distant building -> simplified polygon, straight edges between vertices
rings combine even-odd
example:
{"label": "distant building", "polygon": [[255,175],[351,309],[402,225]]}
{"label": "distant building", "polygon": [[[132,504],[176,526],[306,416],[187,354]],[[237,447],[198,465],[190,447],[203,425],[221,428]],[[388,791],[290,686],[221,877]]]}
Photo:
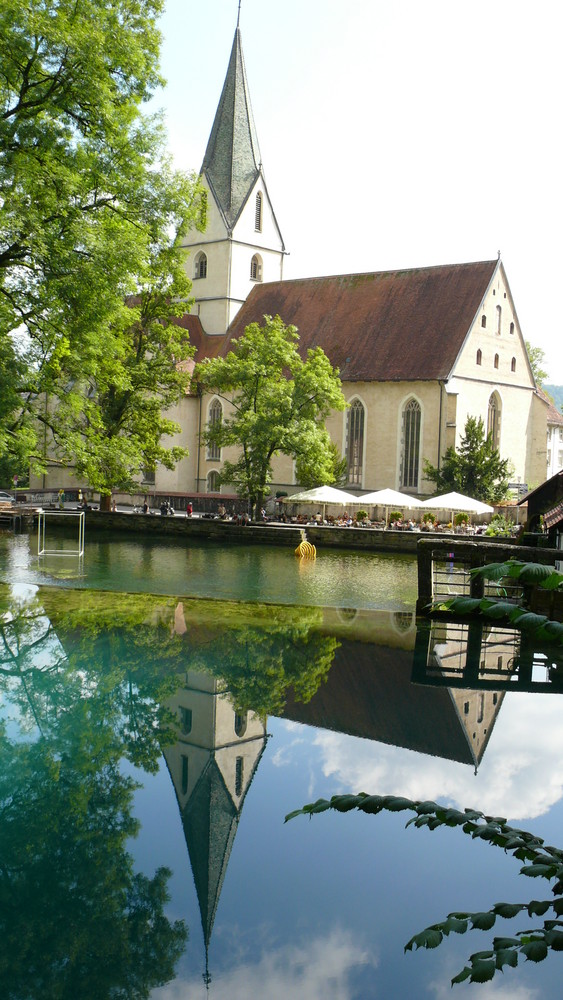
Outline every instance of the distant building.
{"label": "distant building", "polygon": [[[503,456],[511,459],[516,480],[539,484],[545,477],[546,402],[538,396],[504,267],[499,260],[353,275],[283,281],[285,247],[266,185],[243,60],[240,31],[237,26],[224,86],[200,173],[208,191],[209,226],[205,234],[193,233],[186,242],[188,275],[192,278],[195,305],[184,321],[198,350],[197,359],[227,352],[231,338],[240,336],[248,324],[273,314],[298,327],[302,351],[319,344],[340,372],[349,409],[327,421],[331,437],[347,460],[348,487],[359,492],[389,487],[420,495],[432,493],[433,485],[422,477],[425,458],[436,466],[448,447],[459,443],[468,416],[481,416]],[[181,438],[191,453],[174,471],[158,470],[156,488],[173,491],[215,492],[223,460],[234,455],[199,446],[199,430],[224,416],[225,400],[192,394],[172,413],[183,427]],[[292,488],[296,485],[292,461],[281,456],[274,465],[275,487]]]}
{"label": "distant building", "polygon": [[547,425],[547,436],[546,459],[547,465],[546,478],[549,479],[563,469],[563,415],[543,392],[542,396],[548,404],[546,419]]}
{"label": "distant building", "polygon": [[[205,233],[191,232],[185,242],[187,271],[195,300],[191,312],[180,319],[196,349],[196,361],[228,351],[231,338],[240,336],[247,324],[275,314],[299,329],[301,350],[320,345],[340,372],[348,410],[330,417],[327,424],[331,437],[346,460],[348,489],[360,493],[388,487],[419,495],[430,494],[434,486],[423,477],[424,459],[437,467],[448,447],[459,444],[468,416],[482,417],[503,458],[511,459],[514,480],[535,485],[546,479],[547,400],[538,395],[503,263],[498,260],[362,274],[282,280],[285,246],[267,187],[251,107],[240,33],[237,25],[224,84],[200,173],[208,193],[208,225]],[[235,453],[201,445],[201,431],[224,416],[229,403],[212,395],[201,395],[195,386],[169,414],[183,428],[175,441],[190,451],[174,470],[159,468],[148,475],[139,488],[169,494],[216,493],[223,462]],[[297,485],[292,461],[282,456],[275,460],[273,488],[292,490]],[[57,470],[57,485],[73,484]]]}

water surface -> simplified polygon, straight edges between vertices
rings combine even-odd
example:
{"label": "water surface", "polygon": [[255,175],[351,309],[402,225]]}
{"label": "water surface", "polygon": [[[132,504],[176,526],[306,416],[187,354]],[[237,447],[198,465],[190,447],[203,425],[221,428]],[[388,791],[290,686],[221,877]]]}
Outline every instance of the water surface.
{"label": "water surface", "polygon": [[[2,538],[5,584],[0,587],[0,973],[5,1000],[131,998],[244,1000],[255,997],[325,1000],[462,996],[554,1000],[560,996],[561,954],[511,969],[491,984],[449,987],[471,953],[487,947],[494,934],[512,934],[535,924],[526,914],[487,932],[452,935],[436,950],[403,954],[407,939],[454,910],[486,910],[496,902],[549,897],[549,887],[518,875],[520,862],[455,830],[405,830],[406,814],[329,814],[283,822],[287,813],[318,797],[347,791],[402,795],[503,815],[553,843],[563,845],[561,696],[434,687],[412,681],[417,627],[406,596],[414,575],[411,561],[346,561],[346,553],[302,573],[288,552],[177,552],[175,546],[87,540],[86,576],[55,576],[36,563],[26,536]],[[458,655],[456,639],[440,633],[435,648]],[[498,661],[500,646],[492,631],[484,656]],[[316,601],[296,603],[303,580]],[[209,600],[217,582],[231,600]],[[333,597],[320,607],[318,579]],[[182,575],[189,560],[202,572]],[[405,572],[407,590],[393,588]]]}
{"label": "water surface", "polygon": [[[37,558],[37,540],[35,534],[14,536],[2,532],[0,539],[0,577],[5,580],[140,592],[180,594],[213,598],[324,606],[364,608],[411,609],[416,601],[416,560],[410,555],[391,556],[347,550],[318,550],[316,560],[299,560],[290,547],[246,545],[221,547],[218,543],[169,540],[95,533],[87,535],[83,563],[71,555],[48,555]],[[76,549],[76,538],[57,535],[50,538],[50,544],[61,552]]]}

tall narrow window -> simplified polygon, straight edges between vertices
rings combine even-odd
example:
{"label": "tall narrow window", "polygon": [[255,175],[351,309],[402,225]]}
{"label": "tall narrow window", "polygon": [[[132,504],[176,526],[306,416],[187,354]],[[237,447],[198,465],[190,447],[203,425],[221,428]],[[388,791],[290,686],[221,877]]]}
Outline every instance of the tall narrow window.
{"label": "tall narrow window", "polygon": [[493,446],[498,450],[500,442],[501,418],[501,407],[500,398],[496,392],[490,396],[488,407],[487,428],[487,435],[491,435]]}
{"label": "tall narrow window", "polygon": [[[208,429],[216,428],[222,423],[222,404],[218,399],[214,399],[210,406],[208,414]],[[216,442],[212,441],[208,443],[207,456],[208,460],[221,460],[221,448]]]}
{"label": "tall narrow window", "polygon": [[476,362],[477,366],[482,364],[482,353],[481,349],[478,349],[476,355]]}
{"label": "tall narrow window", "polygon": [[192,727],[192,710],[184,707],[180,705],[180,713],[181,731],[184,735],[188,735],[191,731]]}
{"label": "tall narrow window", "polygon": [[496,309],[497,315],[497,327],[496,332],[499,337],[501,333],[502,313],[502,309],[500,305],[497,305]]}
{"label": "tall narrow window", "polygon": [[349,408],[347,418],[347,447],[346,451],[347,465],[347,478],[350,485],[362,485],[363,450],[364,444],[364,433],[365,411],[362,403],[356,399]]}
{"label": "tall narrow window", "polygon": [[202,250],[195,256],[194,267],[194,278],[198,279],[207,277],[207,256]]}
{"label": "tall narrow window", "polygon": [[498,353],[494,355],[494,368],[497,369],[499,368],[499,357]]}
{"label": "tall narrow window", "polygon": [[256,193],[255,208],[255,231],[260,232],[262,231],[262,196],[260,192]]}
{"label": "tall narrow window", "polygon": [[411,398],[403,408],[402,423],[401,483],[401,487],[418,489],[421,421],[421,407],[415,399]]}
{"label": "tall narrow window", "polygon": [[481,326],[482,328],[486,328],[487,323],[486,316],[487,315],[483,314],[481,320]]}
{"label": "tall narrow window", "polygon": [[238,737],[242,737],[246,733],[248,713],[246,712],[235,712],[234,724],[235,732]]}
{"label": "tall narrow window", "polygon": [[510,334],[514,336],[515,326],[514,322],[511,322],[510,325]]}
{"label": "tall narrow window", "polygon": [[181,783],[181,790],[183,795],[187,794],[188,788],[188,757],[182,754],[181,761],[182,766]]}
{"label": "tall narrow window", "polygon": [[262,259],[258,254],[254,254],[251,260],[250,272],[250,276],[251,280],[256,281],[262,281]]}
{"label": "tall narrow window", "polygon": [[516,370],[516,358],[514,357],[512,357],[511,362],[511,372],[515,372]]}
{"label": "tall narrow window", "polygon": [[237,757],[235,764],[235,793],[238,797],[242,794],[243,786],[243,779],[244,775],[243,770],[243,766],[244,762],[242,757]]}
{"label": "tall narrow window", "polygon": [[220,493],[219,476],[217,471],[213,470],[208,474],[207,479],[207,493]]}

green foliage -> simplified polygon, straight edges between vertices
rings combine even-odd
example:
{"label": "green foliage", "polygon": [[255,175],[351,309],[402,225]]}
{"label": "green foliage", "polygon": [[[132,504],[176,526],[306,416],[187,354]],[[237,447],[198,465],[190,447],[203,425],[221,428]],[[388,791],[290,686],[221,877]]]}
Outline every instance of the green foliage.
{"label": "green foliage", "polygon": [[232,340],[232,348],[224,358],[207,359],[196,367],[194,377],[206,392],[214,392],[227,401],[228,411],[223,420],[208,427],[204,435],[205,442],[222,448],[235,447],[239,453],[238,459],[224,463],[220,482],[232,484],[240,496],[249,499],[254,510],[259,509],[272,477],[271,461],[276,454],[291,456],[300,468],[317,482],[331,483],[335,476],[334,451],[324,422],[331,410],[343,410],[346,406],[339,377],[320,347],[308,350],[306,360],[301,359],[298,349],[298,334],[295,327],[285,325],[278,315],[273,318],[266,316],[262,328],[256,322],[248,326],[239,340]]}
{"label": "green foliage", "polygon": [[314,451],[304,453],[296,458],[296,478],[302,489],[314,488],[321,485],[334,485],[338,487],[344,487],[347,481],[347,461],[346,456],[342,457],[336,445],[329,439],[327,461],[319,466],[318,457]]}
{"label": "green foliage", "polygon": [[[163,0],[120,0],[108,5],[99,0],[49,2],[16,0],[0,9],[0,107],[0,196],[3,204],[0,231],[0,455],[8,453],[15,468],[31,459],[37,469],[42,465],[45,439],[59,461],[74,463],[102,487],[127,481],[128,472],[156,461],[176,461],[177,454],[160,450],[160,436],[171,428],[154,415],[157,407],[178,398],[184,387],[171,362],[186,357],[184,345],[166,328],[171,298],[188,293],[181,273],[181,241],[188,225],[204,223],[205,207],[196,177],[174,173],[165,154],[165,135],[158,119],[143,116],[140,109],[161,82],[158,66],[160,36],[157,26]],[[129,296],[141,294],[140,304],[132,309],[124,305]],[[164,316],[164,333],[155,328]]]}
{"label": "green foliage", "polygon": [[362,521],[368,518],[368,513],[367,511],[363,509],[359,509],[356,513],[356,520],[358,521]]}
{"label": "green foliage", "polygon": [[488,580],[497,580],[508,579],[518,581],[524,584],[533,584],[548,590],[554,590],[563,588],[563,573],[557,571],[555,567],[535,562],[524,562],[520,560],[511,559],[501,563],[490,563],[480,567],[475,567],[470,571],[473,578],[480,578]]}
{"label": "green foliage", "polygon": [[545,363],[545,352],[541,348],[532,346],[529,341],[525,340],[525,345],[533,376],[537,386],[543,389],[543,384],[548,377],[548,372],[542,367]]}
{"label": "green foliage", "polygon": [[467,512],[459,512],[455,513],[454,518],[454,522],[455,526],[467,525],[469,521],[469,516]]}
{"label": "green foliage", "polygon": [[[0,725],[0,855],[0,972],[3,998],[14,1000],[23,996],[76,997],[109,996],[146,1000],[155,988],[171,980],[188,936],[184,921],[172,921],[165,915],[170,871],[159,867],[152,876],[135,871],[129,845],[140,827],[132,812],[136,782],[123,770],[122,757],[154,770],[161,753],[158,701],[168,690],[168,679],[160,677],[154,663],[162,644],[164,660],[169,630],[154,630],[154,649],[145,641],[146,656],[133,665],[128,658],[150,604],[144,599],[130,615],[131,630],[122,644],[95,619],[95,607],[110,610],[116,595],[75,595],[69,610],[61,614],[56,632],[43,607],[44,593],[3,607],[0,628],[0,695],[4,705],[12,703],[19,727]],[[88,640],[73,631],[87,620],[92,626]]]}
{"label": "green foliage", "polygon": [[402,520],[402,512],[398,510],[393,510],[389,512],[388,519],[390,523],[396,521]]}
{"label": "green foliage", "polygon": [[428,525],[435,525],[437,522],[437,516],[433,512],[427,511],[422,516],[422,523]]}
{"label": "green foliage", "polygon": [[489,524],[486,529],[485,534],[489,536],[506,537],[510,537],[514,528],[514,524],[511,520],[501,513],[498,513],[493,515]]}
{"label": "green foliage", "polygon": [[208,672],[223,681],[235,707],[240,710],[251,710],[264,721],[268,715],[281,715],[290,687],[296,700],[305,703],[311,699],[327,676],[339,644],[333,636],[324,635],[321,630],[323,616],[320,609],[256,604],[243,606],[222,601],[219,608],[214,606],[212,616],[203,602],[184,602],[184,617],[192,639],[192,668]]}
{"label": "green foliage", "polygon": [[542,387],[545,392],[552,398],[557,409],[561,412],[563,412],[563,385],[545,384]]}
{"label": "green foliage", "polygon": [[[563,645],[563,623],[549,620],[547,616],[533,613],[527,609],[509,601],[488,598],[457,596],[438,602],[433,606],[433,610],[447,611],[454,615],[475,615],[489,620],[504,621],[513,625],[532,636],[539,642]],[[513,559],[500,563],[493,563],[470,570],[472,578],[496,581],[501,587],[504,582],[517,583],[550,591],[563,590],[563,575],[552,566],[535,563],[528,563]]]}
{"label": "green foliage", "polygon": [[445,920],[428,927],[407,942],[405,951],[437,948],[450,933],[464,934],[468,929],[487,931],[492,929],[498,918],[510,919],[525,912],[530,918],[550,914],[541,926],[531,930],[519,931],[512,937],[494,937],[491,948],[471,954],[467,966],[451,981],[453,985],[467,980],[480,983],[491,980],[498,971],[504,971],[505,966],[516,967],[520,958],[536,962],[544,960],[551,951],[563,951],[563,881],[563,851],[545,844],[543,840],[528,832],[509,826],[504,818],[489,816],[472,809],[459,810],[429,801],[416,801],[401,797],[361,794],[334,795],[330,800],[320,799],[287,815],[285,822],[301,815],[311,816],[329,810],[346,812],[356,809],[374,815],[384,810],[394,812],[409,810],[416,814],[405,825],[432,830],[442,827],[458,827],[474,839],[481,839],[524,862],[519,872],[524,876],[555,881],[552,887],[553,898],[522,903],[496,903],[489,910],[474,912],[452,912]]}
{"label": "green foliage", "polygon": [[435,467],[425,460],[424,465],[425,478],[435,483],[437,493],[456,491],[487,503],[498,503],[507,496],[511,463],[506,459],[501,459],[498,451],[494,446],[491,434],[486,437],[483,419],[469,416],[467,420],[458,451],[453,447],[447,449],[440,468]]}
{"label": "green foliage", "polygon": [[534,613],[506,601],[500,601],[488,598],[454,597],[436,605],[435,610],[447,611],[454,615],[477,615],[489,620],[501,620],[511,624],[522,630],[533,634],[538,641],[554,644],[563,645],[563,623],[549,620],[547,616]]}

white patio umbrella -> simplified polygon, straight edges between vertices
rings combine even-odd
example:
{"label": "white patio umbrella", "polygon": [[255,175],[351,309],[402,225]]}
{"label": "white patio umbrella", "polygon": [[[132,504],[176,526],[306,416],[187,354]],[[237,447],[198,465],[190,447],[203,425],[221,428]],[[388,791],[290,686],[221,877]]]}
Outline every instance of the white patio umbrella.
{"label": "white patio umbrella", "polygon": [[390,507],[399,509],[412,508],[423,506],[423,502],[393,489],[387,488],[381,490],[369,493],[361,497],[361,502],[367,504],[380,505],[385,507],[385,522],[387,525],[387,520],[388,510]]}
{"label": "white patio umbrella", "polygon": [[360,502],[359,498],[344,491],[331,486],[322,486],[298,493],[283,499],[285,503],[309,503],[316,504],[322,507],[323,520],[324,520],[326,506],[331,504],[343,507],[354,505],[358,505]]}
{"label": "white patio umbrella", "polygon": [[451,511],[451,520],[453,525],[454,516],[454,512],[460,511],[481,514],[494,512],[494,507],[478,500],[465,496],[454,491],[449,493],[428,499],[423,502],[424,507]]}

